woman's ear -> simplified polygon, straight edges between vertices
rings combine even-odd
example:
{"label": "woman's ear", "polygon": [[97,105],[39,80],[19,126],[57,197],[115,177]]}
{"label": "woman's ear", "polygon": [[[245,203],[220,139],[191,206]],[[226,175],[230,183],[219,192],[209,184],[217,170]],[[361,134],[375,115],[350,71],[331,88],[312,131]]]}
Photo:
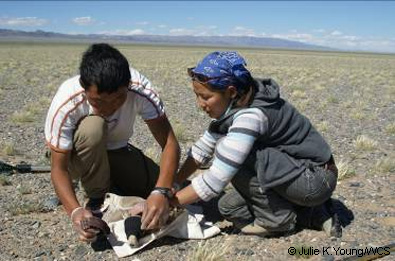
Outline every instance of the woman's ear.
{"label": "woman's ear", "polygon": [[228,86],[227,90],[229,93],[231,98],[234,99],[237,97],[238,93],[236,87],[235,87],[231,85],[232,86]]}

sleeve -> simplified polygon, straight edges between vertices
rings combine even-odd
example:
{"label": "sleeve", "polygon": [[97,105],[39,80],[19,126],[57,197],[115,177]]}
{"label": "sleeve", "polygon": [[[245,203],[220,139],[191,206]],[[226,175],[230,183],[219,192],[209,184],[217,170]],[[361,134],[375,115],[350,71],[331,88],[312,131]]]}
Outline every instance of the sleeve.
{"label": "sleeve", "polygon": [[152,86],[150,81],[144,76],[135,70],[131,69],[132,78],[131,87],[134,92],[138,95],[138,99],[137,103],[138,113],[142,118],[144,120],[148,120],[157,118],[163,115],[165,111],[163,103],[159,96]]}
{"label": "sleeve", "polygon": [[[86,99],[81,90],[69,96],[63,85],[59,89],[52,101],[49,109],[47,115],[44,129],[46,142],[48,146],[56,151],[63,152],[70,151],[73,146],[73,136],[77,123],[82,116],[81,112],[81,108]],[[65,85],[66,88],[69,85]]]}
{"label": "sleeve", "polygon": [[194,159],[198,162],[203,165],[208,164],[208,163],[211,159],[214,152],[215,146],[218,139],[218,137],[212,134],[208,131],[205,131],[204,135],[194,144],[188,152],[188,156],[192,157]]}
{"label": "sleeve", "polygon": [[212,166],[206,171],[192,180],[192,186],[201,199],[207,201],[218,195],[231,180],[240,168],[249,154],[257,138],[267,132],[268,128],[268,120],[262,111],[256,108],[249,108],[240,111],[234,115],[233,123],[226,136],[219,140],[215,148],[215,157]]}

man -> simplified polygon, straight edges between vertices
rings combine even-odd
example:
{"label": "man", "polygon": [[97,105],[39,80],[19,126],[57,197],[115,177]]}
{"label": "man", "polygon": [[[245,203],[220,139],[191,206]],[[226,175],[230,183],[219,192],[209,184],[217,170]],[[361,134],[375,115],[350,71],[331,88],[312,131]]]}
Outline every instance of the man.
{"label": "man", "polygon": [[[180,148],[164,110],[162,102],[151,86],[150,81],[134,69],[129,67],[128,61],[118,50],[107,44],[93,44],[83,55],[80,67],[80,75],[70,78],[61,85],[55,96],[49,109],[45,125],[45,135],[46,141],[51,150],[51,177],[55,190],[80,237],[81,240],[91,242],[96,239],[95,232],[81,230],[81,220],[92,216],[100,207],[106,193],[110,191],[123,195],[132,195],[147,198],[147,206],[142,213],[142,228],[151,229],[159,227],[166,222],[169,206],[168,199],[173,180],[173,176],[178,166]],[[140,151],[128,142],[133,133],[133,128],[136,115],[140,115],[162,149],[160,168]],[[79,204],[72,186],[72,179],[81,179],[82,185],[89,199],[84,208]]]}

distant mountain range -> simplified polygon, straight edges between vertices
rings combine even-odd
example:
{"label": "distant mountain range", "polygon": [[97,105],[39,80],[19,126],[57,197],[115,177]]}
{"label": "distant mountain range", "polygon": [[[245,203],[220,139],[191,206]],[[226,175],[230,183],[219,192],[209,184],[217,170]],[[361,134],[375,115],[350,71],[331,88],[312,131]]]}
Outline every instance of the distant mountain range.
{"label": "distant mountain range", "polygon": [[320,50],[327,51],[336,49],[331,48],[282,39],[265,37],[230,36],[178,36],[156,35],[134,35],[130,36],[118,35],[90,34],[82,34],[74,35],[43,31],[39,30],[32,32],[22,31],[16,30],[0,29],[0,41],[22,41],[45,42],[94,42],[129,43],[154,44],[184,45],[199,46],[224,46],[264,48],[300,49],[307,50]]}

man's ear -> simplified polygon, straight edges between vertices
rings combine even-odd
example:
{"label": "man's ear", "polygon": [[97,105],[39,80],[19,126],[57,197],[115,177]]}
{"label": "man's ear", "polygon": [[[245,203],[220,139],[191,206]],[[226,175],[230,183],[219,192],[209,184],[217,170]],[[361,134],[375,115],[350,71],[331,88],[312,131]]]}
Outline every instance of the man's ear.
{"label": "man's ear", "polygon": [[228,86],[227,91],[228,89],[231,98],[233,99],[237,97],[238,93],[236,87],[235,87],[231,85],[232,86]]}

